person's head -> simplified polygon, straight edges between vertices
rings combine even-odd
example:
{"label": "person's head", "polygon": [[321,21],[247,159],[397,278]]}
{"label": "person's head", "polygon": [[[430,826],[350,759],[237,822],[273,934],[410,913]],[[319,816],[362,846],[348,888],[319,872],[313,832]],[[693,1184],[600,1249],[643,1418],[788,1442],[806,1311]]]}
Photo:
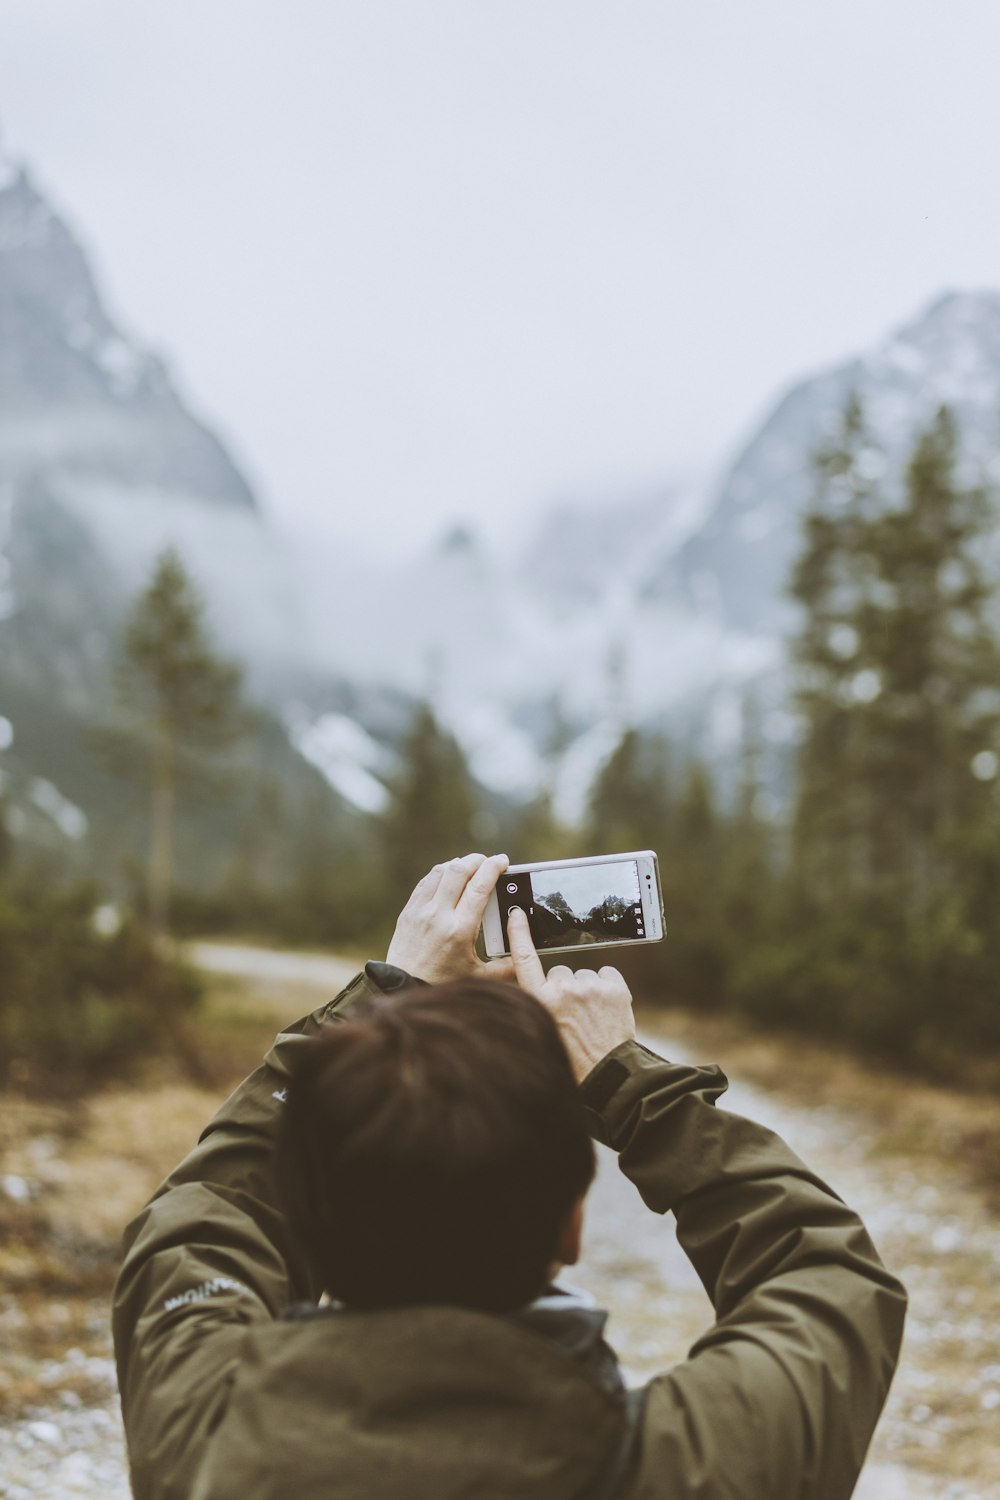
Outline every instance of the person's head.
{"label": "person's head", "polygon": [[515,987],[481,979],[410,990],[380,999],[359,1017],[330,1026],[299,1049],[277,1149],[276,1168],[293,1235],[335,1298],[355,1307],[449,1304],[506,1312],[528,1302],[542,1290],[555,1264],[575,1260],[582,1200],[594,1174],[594,1152],[566,1052],[553,1019],[537,1000]]}

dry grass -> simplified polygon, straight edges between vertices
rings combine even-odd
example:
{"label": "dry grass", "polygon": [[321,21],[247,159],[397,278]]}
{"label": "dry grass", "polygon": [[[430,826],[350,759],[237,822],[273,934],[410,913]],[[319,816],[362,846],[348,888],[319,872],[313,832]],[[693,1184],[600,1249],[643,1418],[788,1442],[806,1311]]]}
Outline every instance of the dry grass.
{"label": "dry grass", "polygon": [[7,1092],[0,1115],[0,1176],[24,1185],[25,1199],[0,1192],[0,1339],[5,1364],[0,1372],[0,1414],[9,1418],[59,1394],[75,1393],[83,1402],[107,1393],[109,1345],[107,1303],[116,1272],[120,1232],[166,1174],[194,1144],[208,1119],[237,1081],[257,1064],[278,1028],[323,1000],[313,985],[282,987],[281,997],[253,981],[214,978],[196,1031],[189,1035],[201,1081],[194,1083],[182,1075],[183,1065],[176,1054],[148,1065],[135,1085],[109,1087],[84,1100],[46,1103]]}

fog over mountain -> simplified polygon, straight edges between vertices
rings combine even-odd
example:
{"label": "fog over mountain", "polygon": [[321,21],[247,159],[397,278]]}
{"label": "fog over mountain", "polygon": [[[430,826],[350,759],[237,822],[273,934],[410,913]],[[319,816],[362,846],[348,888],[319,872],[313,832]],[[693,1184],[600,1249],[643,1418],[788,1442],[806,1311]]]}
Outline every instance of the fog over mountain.
{"label": "fog over mountain", "polygon": [[898,493],[914,440],[942,405],[949,405],[957,420],[963,443],[963,477],[972,483],[1000,481],[1000,291],[949,292],[861,357],[793,385],[720,479],[706,520],[678,551],[665,553],[650,572],[645,595],[680,600],[698,612],[711,611],[732,628],[755,631],[787,628],[790,614],[782,596],[799,540],[799,517],[812,490],[811,457],[835,433],[850,391],[859,396],[873,440],[868,462],[888,493]]}
{"label": "fog over mountain", "polygon": [[594,776],[629,724],[657,727],[724,760],[739,742],[743,698],[751,692],[764,703],[764,734],[780,743],[794,732],[785,701],[785,641],[792,617],[783,592],[812,489],[811,454],[836,428],[849,390],[860,392],[873,434],[871,461],[895,487],[917,428],[946,400],[958,415],[968,473],[1000,478],[1000,292],[945,295],[871,352],[792,386],[734,459],[708,486],[691,487],[665,476],[662,487],[540,506],[534,531],[497,555],[464,523],[403,565],[309,537],[285,535],[279,514],[264,514],[231,452],[188,406],[164,364],[112,318],[75,234],[20,168],[4,164],[0,177],[0,741],[8,776],[20,773],[30,816],[63,823],[68,834],[87,826],[86,791],[55,747],[80,734],[108,693],[108,654],[125,606],[166,544],[176,545],[208,600],[210,622],[222,643],[246,664],[254,691],[286,725],[290,755],[316,765],[346,804],[369,814],[383,807],[396,744],[415,699],[426,696],[462,742],[477,778],[498,794],[522,797],[548,785],[565,817],[577,817]]}
{"label": "fog over mountain", "polygon": [[11,830],[81,840],[102,801],[106,817],[114,789],[95,759],[89,733],[108,712],[114,646],[127,604],[147,579],[155,556],[169,543],[178,546],[209,603],[211,622],[223,645],[249,665],[254,682],[287,658],[295,634],[294,591],[278,537],[262,517],[248,482],[218,437],[189,410],[162,361],[120,327],[108,311],[80,243],[23,169],[0,161],[0,748]]}
{"label": "fog over mountain", "polygon": [[[44,492],[45,513],[60,512],[87,527],[122,587],[131,590],[169,534],[184,543],[221,620],[240,615],[239,635],[263,653],[282,636],[285,583],[272,555],[276,540],[265,525],[248,482],[216,435],[188,409],[161,360],[116,325],[106,308],[82,248],[24,171],[8,166],[0,200],[0,314],[3,336],[0,346],[0,472],[21,527],[35,532],[40,524],[38,491]],[[32,485],[37,493],[31,504],[19,504],[18,495]]]}
{"label": "fog over mountain", "polygon": [[813,456],[837,432],[850,391],[862,399],[871,438],[868,466],[890,496],[901,492],[905,467],[917,435],[943,403],[952,407],[961,435],[961,477],[970,484],[1000,482],[1000,291],[945,294],[867,354],[792,385],[728,465],[698,494],[665,483],[659,495],[618,495],[588,506],[564,504],[541,513],[535,535],[507,561],[487,555],[470,530],[453,533],[432,553],[381,587],[404,602],[405,639],[390,614],[373,623],[356,657],[370,671],[430,691],[464,741],[483,780],[518,791],[538,782],[553,708],[575,730],[554,774],[556,794],[568,816],[578,810],[587,786],[627,723],[656,726],[714,758],[731,756],[741,733],[743,701],[751,693],[763,710],[763,735],[780,746],[796,732],[787,703],[786,642],[796,620],[786,587],[801,538],[801,518],[815,491]]}

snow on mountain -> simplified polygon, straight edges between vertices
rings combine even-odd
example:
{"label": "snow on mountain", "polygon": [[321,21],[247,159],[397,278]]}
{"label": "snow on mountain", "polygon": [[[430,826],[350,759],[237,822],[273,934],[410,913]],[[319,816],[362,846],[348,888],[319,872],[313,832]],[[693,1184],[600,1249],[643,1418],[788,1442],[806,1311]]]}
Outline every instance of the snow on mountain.
{"label": "snow on mountain", "polygon": [[360,810],[372,814],[384,813],[389,800],[385,780],[394,768],[394,759],[384,746],[371,736],[356,719],[342,713],[325,713],[314,719],[300,709],[292,708],[288,715],[290,738],[299,752],[323,774],[338,793]]}
{"label": "snow on mountain", "polygon": [[527,583],[551,599],[563,598],[585,604],[588,599],[602,598],[611,586],[620,588],[640,581],[648,568],[649,558],[675,551],[700,522],[708,499],[703,478],[691,478],[644,494],[608,494],[590,498],[581,496],[555,505],[542,513],[535,534],[521,552],[521,569]]}
{"label": "snow on mountain", "polygon": [[[651,537],[677,526],[668,492],[656,502],[561,509],[554,517],[542,516],[536,538],[516,556],[492,553],[469,527],[456,528],[412,563],[396,566],[313,548],[308,555],[313,578],[305,593],[312,620],[306,635],[328,670],[357,681],[387,684],[430,701],[441,720],[456,734],[479,781],[501,795],[524,799],[548,785],[565,817],[581,807],[587,790],[628,724],[657,721],[719,679],[743,683],[771,662],[775,644],[728,633],[714,617],[700,617],[668,600],[642,598],[641,587]],[[553,744],[555,724],[562,725],[559,745]]]}
{"label": "snow on mountain", "polygon": [[35,806],[49,817],[64,836],[75,841],[81,839],[87,831],[89,821],[85,813],[61,793],[55,785],[41,777],[34,777],[30,784],[30,797]]}
{"label": "snow on mountain", "polygon": [[1000,479],[1000,291],[950,292],[865,355],[793,385],[718,482],[713,503],[704,523],[679,550],[666,552],[650,570],[644,591],[648,598],[671,598],[699,613],[714,613],[730,629],[783,634],[793,618],[785,594],[791,566],[799,546],[801,517],[815,489],[811,463],[818,448],[837,432],[849,393],[859,395],[873,439],[868,461],[890,494],[901,485],[905,464],[916,438],[943,403],[952,407],[961,433],[964,476],[969,481]]}

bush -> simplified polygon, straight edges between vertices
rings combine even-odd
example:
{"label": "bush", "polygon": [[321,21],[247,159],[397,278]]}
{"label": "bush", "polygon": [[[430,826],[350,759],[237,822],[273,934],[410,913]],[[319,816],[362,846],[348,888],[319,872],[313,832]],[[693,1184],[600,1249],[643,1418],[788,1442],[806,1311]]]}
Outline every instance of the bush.
{"label": "bush", "polygon": [[922,921],[906,922],[889,911],[847,909],[835,917],[823,912],[785,926],[781,934],[751,949],[733,969],[733,997],[738,1008],[762,1024],[803,1030],[822,1035],[893,1064],[942,1079],[966,1076],[973,1059],[981,1072],[1000,1049],[1000,1010],[996,1005],[998,954],[984,945],[967,926],[946,912],[926,914]]}
{"label": "bush", "polygon": [[163,957],[137,922],[128,919],[114,933],[102,934],[94,925],[95,892],[83,887],[69,892],[0,890],[0,1083],[12,1081],[68,1092],[125,1073],[143,1056],[176,1044],[181,1020],[196,1005],[201,991],[196,977],[182,966]]}

